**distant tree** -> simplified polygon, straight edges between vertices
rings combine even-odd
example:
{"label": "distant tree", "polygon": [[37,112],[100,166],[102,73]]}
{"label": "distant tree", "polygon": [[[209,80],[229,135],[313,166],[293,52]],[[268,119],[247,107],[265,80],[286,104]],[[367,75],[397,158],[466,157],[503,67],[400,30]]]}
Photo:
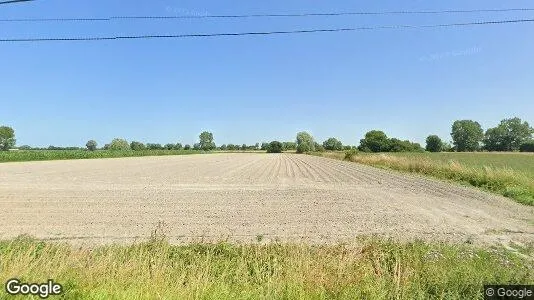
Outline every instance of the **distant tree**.
{"label": "distant tree", "polygon": [[14,130],[10,127],[6,126],[1,126],[0,129],[0,150],[5,151],[6,151],[14,147],[16,143],[15,134]]}
{"label": "distant tree", "polygon": [[216,148],[216,146],[214,142],[214,138],[212,133],[210,132],[205,131],[201,133],[199,137],[200,141],[199,145],[199,149],[206,151],[208,151],[212,150]]}
{"label": "distant tree", "polygon": [[277,141],[272,141],[274,142],[269,143],[266,150],[267,150],[267,153],[282,153],[283,149],[283,145],[281,142]]}
{"label": "distant tree", "polygon": [[318,152],[325,152],[326,150],[323,145],[320,144],[316,142],[314,143],[315,151]]}
{"label": "distant tree", "polygon": [[330,151],[339,151],[343,150],[343,146],[342,142],[333,137],[328,139],[323,143],[323,145],[324,149]]}
{"label": "distant tree", "polygon": [[269,145],[269,143],[265,143],[265,142],[261,144],[260,150],[267,150],[267,148]]}
{"label": "distant tree", "polygon": [[163,147],[167,150],[173,150],[175,148],[175,144],[169,143],[167,144]]}
{"label": "distant tree", "polygon": [[260,148],[260,144],[258,143],[256,143],[254,147],[254,150],[259,150]]}
{"label": "distant tree", "polygon": [[130,145],[126,140],[118,138],[114,138],[116,139],[113,139],[111,143],[110,142],[109,150],[116,151],[123,151],[130,150]]}
{"label": "distant tree", "polygon": [[431,135],[427,137],[426,142],[426,151],[433,152],[442,152],[444,149],[444,144],[440,137],[436,135]]}
{"label": "distant tree", "polygon": [[481,126],[478,122],[470,120],[460,120],[453,123],[451,134],[456,151],[461,152],[476,151],[480,149],[480,144],[484,137],[484,133]]}
{"label": "distant tree", "polygon": [[283,151],[293,151],[297,149],[297,143],[293,142],[283,142]]}
{"label": "distant tree", "polygon": [[343,150],[348,151],[355,149],[357,149],[357,147],[348,145],[344,145],[346,146],[343,146]]}
{"label": "distant tree", "polygon": [[312,135],[306,132],[298,132],[296,141],[297,147],[297,153],[302,153],[311,152],[315,151],[315,143],[314,139]]}
{"label": "distant tree", "polygon": [[184,150],[191,150],[191,146],[188,144],[187,144],[184,146]]}
{"label": "distant tree", "polygon": [[86,144],[86,148],[90,151],[96,151],[97,149],[97,142],[93,140],[89,140]]}
{"label": "distant tree", "polygon": [[520,146],[527,141],[531,139],[534,132],[534,130],[527,122],[523,122],[520,118],[504,119],[497,127],[488,129],[485,134],[484,141],[484,149],[490,151],[516,151],[520,150]]}
{"label": "distant tree", "polygon": [[455,149],[453,145],[451,144],[453,143],[448,142],[447,143],[443,143],[443,150],[441,151],[446,152],[455,152]]}
{"label": "distant tree", "polygon": [[201,144],[199,143],[195,143],[193,146],[193,150],[201,150],[202,148],[201,149]]}
{"label": "distant tree", "polygon": [[523,152],[534,152],[534,140],[532,141],[528,141],[524,143],[520,146],[520,151]]}
{"label": "distant tree", "polygon": [[247,150],[249,147],[245,144],[244,144],[241,146],[241,150]]}
{"label": "distant tree", "polygon": [[360,146],[357,148],[361,151],[366,152],[388,152],[390,149],[390,140],[384,132],[376,130],[373,130],[365,134],[365,138],[360,141]]}
{"label": "distant tree", "polygon": [[103,150],[109,150],[111,145],[109,144],[105,144],[103,148]]}
{"label": "distant tree", "polygon": [[224,144],[220,146],[220,150],[224,151],[228,150],[228,148],[226,144]]}
{"label": "distant tree", "polygon": [[166,149],[161,144],[155,143],[147,143],[146,146],[147,149],[152,150],[161,150]]}
{"label": "distant tree", "polygon": [[146,150],[147,147],[141,142],[136,141],[132,141],[130,144],[130,146],[131,150],[138,151]]}
{"label": "distant tree", "polygon": [[181,150],[183,149],[183,145],[180,143],[178,143],[174,145],[174,150]]}
{"label": "distant tree", "polygon": [[33,148],[31,146],[27,145],[24,145],[17,148],[20,150],[32,150]]}
{"label": "distant tree", "polygon": [[424,151],[420,144],[411,142],[407,140],[402,140],[395,138],[393,138],[389,140],[389,150],[387,151],[394,152],[420,152]]}

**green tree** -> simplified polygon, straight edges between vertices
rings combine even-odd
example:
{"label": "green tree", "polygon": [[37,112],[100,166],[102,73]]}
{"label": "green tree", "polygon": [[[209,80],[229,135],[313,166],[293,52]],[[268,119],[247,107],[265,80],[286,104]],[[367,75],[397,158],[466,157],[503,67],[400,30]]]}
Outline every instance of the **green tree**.
{"label": "green tree", "polygon": [[86,144],[86,148],[90,151],[96,151],[97,147],[97,142],[93,140],[89,140]]}
{"label": "green tree", "polygon": [[183,149],[183,145],[180,143],[176,143],[178,144],[174,145],[174,150],[181,150]]}
{"label": "green tree", "polygon": [[516,151],[520,150],[520,146],[531,139],[534,132],[534,130],[527,122],[523,122],[520,118],[513,118],[502,120],[498,126],[487,130],[484,139],[484,149],[491,151]]}
{"label": "green tree", "polygon": [[426,151],[433,152],[442,152],[444,149],[444,144],[440,137],[436,135],[431,135],[427,137],[426,142]]}
{"label": "green tree", "polygon": [[142,143],[141,142],[133,141],[130,144],[130,146],[131,150],[138,151],[146,150],[147,147]]}
{"label": "green tree", "polygon": [[14,130],[10,127],[5,126],[1,126],[0,129],[0,150],[6,151],[14,147],[16,143],[15,134]]}
{"label": "green tree", "polygon": [[297,144],[294,142],[283,142],[283,151],[285,151],[296,150],[297,148]]}
{"label": "green tree", "polygon": [[282,153],[283,149],[283,145],[281,142],[277,141],[272,141],[274,142],[269,143],[266,148],[268,154],[269,153]]}
{"label": "green tree", "polygon": [[524,143],[520,146],[520,151],[523,152],[534,152],[534,141],[528,141]]}
{"label": "green tree", "polygon": [[184,146],[184,150],[191,150],[191,146],[188,144],[187,144]]}
{"label": "green tree", "polygon": [[306,132],[299,132],[297,135],[296,144],[297,142],[297,153],[302,153],[311,152],[315,151],[315,142],[313,136]]}
{"label": "green tree", "polygon": [[384,132],[376,130],[373,130],[366,133],[365,138],[360,141],[360,146],[357,148],[361,151],[366,152],[388,152],[390,149],[390,140]]}
{"label": "green tree", "polygon": [[456,151],[461,152],[476,151],[480,149],[480,144],[484,137],[484,133],[481,126],[478,122],[470,120],[460,120],[454,122],[452,128],[451,134]]}
{"label": "green tree", "polygon": [[199,137],[200,141],[199,145],[199,149],[206,151],[208,151],[212,150],[216,148],[216,146],[214,142],[214,138],[212,133],[210,132],[205,131],[201,133]]}
{"label": "green tree", "polygon": [[114,138],[116,139],[113,139],[109,146],[109,150],[116,151],[125,151],[130,150],[130,145],[126,140],[118,138]]}
{"label": "green tree", "polygon": [[164,148],[161,144],[157,143],[147,143],[146,146],[147,149],[152,150],[163,150]]}
{"label": "green tree", "polygon": [[201,150],[202,148],[201,149],[201,144],[199,143],[195,143],[193,146],[193,150]]}
{"label": "green tree", "polygon": [[393,138],[389,140],[389,150],[387,151],[394,152],[420,152],[424,151],[424,150],[419,143],[415,143],[408,140],[402,140],[395,138]]}
{"label": "green tree", "polygon": [[339,151],[343,150],[343,146],[342,142],[333,137],[328,139],[323,143],[323,145],[324,149],[330,151]]}
{"label": "green tree", "polygon": [[167,144],[166,144],[164,148],[167,150],[173,150],[175,148],[175,144],[169,143]]}

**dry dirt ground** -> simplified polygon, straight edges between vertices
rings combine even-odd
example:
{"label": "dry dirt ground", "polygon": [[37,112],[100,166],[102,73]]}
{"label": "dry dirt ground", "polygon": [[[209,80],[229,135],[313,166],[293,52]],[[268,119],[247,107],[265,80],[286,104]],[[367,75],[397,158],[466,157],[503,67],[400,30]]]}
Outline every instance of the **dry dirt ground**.
{"label": "dry dirt ground", "polygon": [[256,154],[213,154],[203,155],[16,163],[0,164],[0,239],[12,238],[22,234],[28,234],[42,239],[65,240],[75,243],[101,243],[138,241],[147,238],[158,225],[173,243],[196,241],[284,241],[322,243],[349,241],[361,235],[377,235],[403,239],[415,239],[483,243],[534,242],[534,208],[517,204],[511,200],[469,188],[415,176],[397,173],[351,163],[310,156],[287,154],[278,155]]}

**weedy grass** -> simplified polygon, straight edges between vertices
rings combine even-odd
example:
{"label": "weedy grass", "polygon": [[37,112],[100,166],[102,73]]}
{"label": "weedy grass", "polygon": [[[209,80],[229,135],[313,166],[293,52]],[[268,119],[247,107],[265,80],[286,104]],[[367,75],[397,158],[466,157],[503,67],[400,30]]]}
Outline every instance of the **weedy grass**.
{"label": "weedy grass", "polygon": [[[463,244],[453,245],[419,242],[403,243],[372,238],[361,238],[352,244],[328,245],[281,244],[209,244],[171,245],[163,239],[153,239],[147,242],[133,245],[113,245],[94,248],[80,248],[66,244],[38,241],[25,236],[12,240],[0,242],[0,283],[17,277],[25,282],[45,282],[50,278],[63,285],[66,299],[288,299],[483,299],[482,289],[484,284],[525,284],[534,282],[534,264],[529,260],[500,247],[485,249]],[[0,299],[8,299],[8,295],[0,291]]]}
{"label": "weedy grass", "polygon": [[188,150],[154,150],[132,151],[122,151],[100,150],[96,151],[76,150],[28,150],[26,151],[0,151],[0,163],[5,162],[43,161],[48,160],[61,160],[84,159],[114,158],[129,157],[158,156],[181,155],[199,154],[202,151]]}
{"label": "weedy grass", "polygon": [[501,153],[382,153],[378,154],[360,153],[334,153],[318,153],[314,155],[338,159],[343,159],[363,164],[394,170],[416,173],[453,181],[481,188],[513,199],[520,203],[527,205],[534,205],[534,155],[527,154]]}

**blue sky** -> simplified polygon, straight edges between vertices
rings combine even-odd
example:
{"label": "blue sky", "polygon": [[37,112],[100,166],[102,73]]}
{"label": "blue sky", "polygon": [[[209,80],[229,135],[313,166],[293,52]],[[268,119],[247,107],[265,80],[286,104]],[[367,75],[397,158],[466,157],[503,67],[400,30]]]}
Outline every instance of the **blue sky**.
{"label": "blue sky", "polygon": [[[19,145],[84,145],[87,140],[94,139],[102,145],[117,137],[146,142],[166,143],[171,142],[194,143],[202,130],[213,131],[217,143],[251,144],[271,140],[293,140],[298,131],[309,131],[320,141],[332,136],[338,137],[346,144],[357,144],[366,131],[382,129],[390,136],[422,142],[430,134],[437,134],[448,141],[452,120],[469,118],[479,121],[485,128],[496,125],[502,118],[518,116],[534,124],[534,23],[521,24],[431,29],[388,30],[253,37],[89,42],[0,43],[0,123],[15,128]],[[195,15],[453,9],[532,7],[531,1],[392,1],[166,1],[162,0],[129,2],[123,1],[81,1],[37,0],[33,2],[0,6],[0,18],[97,17],[139,15]],[[477,14],[323,17],[273,19],[130,21],[55,23],[0,23],[0,38],[88,36],[233,32],[308,29],[400,24],[429,24],[525,18],[534,18],[534,12]]]}

